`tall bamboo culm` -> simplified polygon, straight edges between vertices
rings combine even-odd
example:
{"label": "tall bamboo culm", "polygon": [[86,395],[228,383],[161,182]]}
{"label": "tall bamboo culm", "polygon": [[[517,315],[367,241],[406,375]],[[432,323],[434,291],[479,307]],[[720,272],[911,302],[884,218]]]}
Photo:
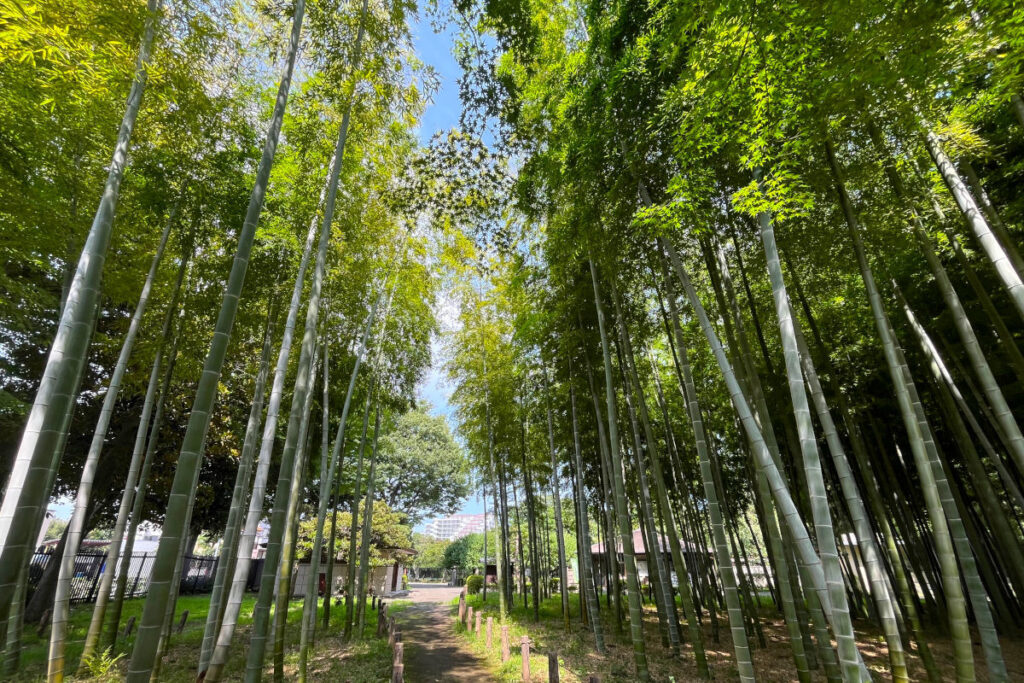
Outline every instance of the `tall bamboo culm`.
{"label": "tall bamboo culm", "polygon": [[148,13],[131,86],[102,196],[84,245],[63,309],[55,338],[48,354],[42,377],[0,503],[0,623],[6,622],[22,567],[26,565],[52,489],[52,473],[58,468],[88,349],[99,299],[100,284],[131,140],[147,80],[150,56],[160,20],[162,0],[148,0]]}
{"label": "tall bamboo culm", "polygon": [[171,489],[163,531],[138,632],[126,676],[131,683],[147,683],[154,668],[161,627],[171,595],[173,570],[179,556],[189,514],[190,492],[195,490],[202,457],[201,449],[216,395],[222,366],[236,315],[260,214],[262,210],[285,111],[297,54],[305,6],[304,0],[296,0],[285,67],[278,91],[273,114],[229,277],[210,348],[196,393]]}

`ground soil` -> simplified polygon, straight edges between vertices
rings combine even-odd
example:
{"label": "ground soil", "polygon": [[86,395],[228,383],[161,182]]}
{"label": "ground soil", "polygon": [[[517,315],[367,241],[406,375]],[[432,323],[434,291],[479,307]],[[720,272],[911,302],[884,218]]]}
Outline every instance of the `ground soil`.
{"label": "ground soil", "polygon": [[409,683],[460,682],[477,682],[493,680],[492,676],[466,645],[462,639],[455,634],[450,604],[453,599],[457,598],[461,589],[437,584],[412,584],[410,595],[406,598],[414,603],[397,614],[396,621],[400,625],[404,647],[405,678]]}
{"label": "ground soil", "polygon": [[[535,653],[557,652],[561,666],[563,683],[584,683],[593,675],[598,675],[602,681],[632,681],[636,679],[632,645],[627,624],[623,623],[619,634],[609,612],[602,612],[607,652],[604,656],[596,654],[592,633],[580,626],[577,596],[572,595],[572,621],[568,631],[563,629],[557,596],[542,602],[539,622],[533,621],[532,610],[524,611],[518,602],[509,619],[529,635]],[[763,614],[761,622],[765,637],[764,648],[752,641],[757,681],[782,683],[796,680],[787,629],[782,619],[773,614]],[[644,632],[649,670],[654,681],[700,681],[691,644],[684,642],[680,657],[671,657],[668,649],[662,645],[656,614],[652,605],[644,605]],[[714,681],[732,681],[738,678],[728,626],[720,620],[717,641],[709,619],[705,617],[702,630],[705,650]],[[880,632],[868,622],[855,622],[858,645],[875,682],[891,681],[886,643]],[[926,625],[930,647],[943,680],[953,683],[956,679],[950,638],[940,631],[941,625]],[[1000,639],[1010,680],[1024,683],[1024,639],[1014,637]],[[927,677],[918,657],[915,644],[906,644],[910,681],[926,681]],[[973,638],[977,681],[985,683],[989,680],[979,639],[975,631]],[[547,681],[546,671],[539,671],[534,667],[533,682]],[[825,682],[825,675],[820,667],[812,672],[812,680]],[[494,599],[488,601],[486,614],[492,614],[496,607]],[[447,622],[449,631],[455,628],[450,609]],[[475,680],[496,680],[493,676]],[[474,605],[480,606],[478,598],[473,598]]]}

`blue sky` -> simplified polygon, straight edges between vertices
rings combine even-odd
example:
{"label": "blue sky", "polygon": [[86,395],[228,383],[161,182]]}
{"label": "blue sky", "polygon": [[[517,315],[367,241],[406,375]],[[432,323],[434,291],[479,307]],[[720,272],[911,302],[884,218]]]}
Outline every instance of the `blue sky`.
{"label": "blue sky", "polygon": [[[427,17],[423,17],[411,27],[418,56],[436,70],[441,84],[432,104],[426,109],[421,122],[420,141],[426,145],[434,134],[457,126],[461,109],[457,80],[460,74],[460,69],[452,53],[454,35],[448,29],[438,34],[434,32]],[[449,400],[451,388],[445,379],[440,341],[436,339],[432,347],[434,365],[430,369],[418,388],[418,396],[432,405],[432,413],[445,416],[454,431],[455,424]],[[484,508],[478,497],[474,495],[465,502],[460,512],[474,514],[482,512]],[[443,291],[439,298],[440,307],[446,303],[446,297]],[[442,320],[446,318],[445,311],[438,311]]]}
{"label": "blue sky", "polygon": [[460,73],[460,69],[452,53],[454,35],[447,29],[441,33],[435,33],[430,24],[429,18],[425,14],[411,26],[416,51],[421,60],[435,69],[440,81],[440,88],[433,98],[434,102],[427,108],[421,121],[420,139],[423,144],[427,143],[435,132],[449,129],[458,125],[461,105],[459,101],[457,80]]}

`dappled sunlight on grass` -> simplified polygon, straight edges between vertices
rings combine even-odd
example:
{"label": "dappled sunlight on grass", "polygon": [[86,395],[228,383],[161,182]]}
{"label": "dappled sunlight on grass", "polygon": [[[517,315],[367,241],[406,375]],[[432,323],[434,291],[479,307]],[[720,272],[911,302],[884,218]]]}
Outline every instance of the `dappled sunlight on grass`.
{"label": "dappled sunlight on grass", "polygon": [[[318,637],[309,668],[311,679],[325,681],[349,680],[355,683],[377,681],[389,678],[392,658],[387,640],[375,638],[376,612],[367,602],[366,628],[363,639],[345,644],[339,636],[344,623],[345,605],[331,607],[331,630],[325,637],[320,628],[323,612],[321,607],[318,611]],[[188,610],[189,616],[181,634],[172,631],[171,640],[161,668],[160,680],[175,683],[193,683],[195,677],[209,603],[209,596],[182,596],[178,601],[174,622],[175,628],[184,610]],[[24,637],[21,673],[13,681],[45,681],[49,629],[45,629],[41,638],[33,627],[26,627]],[[255,595],[248,595],[243,602],[224,678],[228,681],[241,680],[244,670]],[[68,662],[75,668],[80,657],[92,612],[92,604],[74,606],[71,612],[68,633]],[[303,602],[300,598],[289,603],[286,636],[285,678],[292,679],[297,672],[300,623]],[[140,618],[145,598],[125,600],[121,624],[125,624],[132,617]],[[126,639],[120,635],[113,656],[124,654],[118,664],[123,669],[134,645],[135,634]],[[272,675],[272,644],[268,644],[266,675]],[[390,610],[400,610],[408,605],[408,601],[390,602]]]}
{"label": "dappled sunlight on grass", "polygon": [[[506,623],[510,632],[511,659],[503,665],[500,659],[500,626],[498,622],[498,594],[489,590],[486,605],[480,595],[468,596],[467,603],[477,611],[483,608],[484,624],[488,615],[494,617],[494,645],[491,651],[485,649],[485,626],[479,639],[457,623],[457,599],[451,608],[453,626],[501,681],[520,681],[519,639],[527,634],[531,641],[531,673],[534,681],[547,681],[547,654],[553,651],[558,653],[561,681],[587,682],[589,675],[597,674],[605,681],[631,680],[636,676],[627,618],[620,623],[613,622],[604,601],[601,606],[607,655],[597,654],[592,633],[581,626],[578,595],[570,594],[570,630],[563,630],[560,597],[556,595],[540,602],[538,623],[533,621],[533,610],[524,608],[519,599],[509,612]],[[758,681],[794,681],[794,667],[785,624],[768,600],[762,604],[761,621],[767,647],[757,649],[755,637],[751,641]],[[691,644],[683,641],[680,658],[671,658],[669,649],[662,643],[654,604],[644,604],[644,629],[649,669],[654,680],[700,681]],[[705,650],[714,680],[733,680],[738,676],[725,615],[719,615],[718,642],[714,640],[710,619],[705,615],[702,625]],[[855,625],[860,650],[875,681],[890,681],[888,650],[884,639],[873,625],[858,621]],[[930,645],[944,675],[951,681],[955,679],[951,648],[947,635],[929,634]],[[1002,639],[1005,657],[1012,679],[1020,675],[1024,681],[1024,644],[1018,639]],[[925,673],[916,654],[916,648],[911,644],[908,649],[908,664],[912,680],[925,680]],[[825,681],[824,672],[820,669],[811,672],[813,681]],[[977,662],[985,661],[975,634]],[[988,681],[983,666],[979,666],[977,681]]]}

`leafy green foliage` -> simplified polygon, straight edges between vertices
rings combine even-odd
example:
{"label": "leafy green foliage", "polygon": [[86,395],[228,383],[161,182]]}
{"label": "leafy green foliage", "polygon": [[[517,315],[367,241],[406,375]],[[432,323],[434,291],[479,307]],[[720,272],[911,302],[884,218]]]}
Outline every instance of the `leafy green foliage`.
{"label": "leafy green foliage", "polygon": [[[455,540],[450,543],[444,551],[443,560],[443,566],[448,569],[470,570],[475,567],[481,567],[484,552],[483,533],[473,533]],[[488,557],[495,557],[496,547],[495,534],[489,534],[488,541]]]}
{"label": "leafy green foliage", "polygon": [[[410,527],[402,522],[403,515],[391,509],[384,501],[374,500],[371,535],[370,562],[371,566],[383,566],[392,561],[386,550],[410,550],[413,544]],[[305,517],[299,524],[299,532],[296,548],[297,557],[301,559],[308,558],[312,550],[316,523],[316,514]],[[351,514],[346,511],[339,511],[337,519],[337,532],[339,538],[347,538],[351,525]],[[347,562],[348,543],[338,543],[336,547],[338,562]],[[361,529],[363,517],[361,505],[359,525]]]}
{"label": "leafy green foliage", "polygon": [[417,551],[412,563],[414,569],[440,570],[445,568],[445,553],[450,543],[448,540],[436,539],[423,534],[414,533],[412,537],[412,547]]}
{"label": "leafy green foliage", "polygon": [[455,513],[468,493],[468,469],[463,450],[454,439],[443,416],[431,416],[423,405],[398,417],[394,427],[382,440],[377,472],[379,497],[393,509],[406,515],[409,524],[414,525],[423,518]]}

